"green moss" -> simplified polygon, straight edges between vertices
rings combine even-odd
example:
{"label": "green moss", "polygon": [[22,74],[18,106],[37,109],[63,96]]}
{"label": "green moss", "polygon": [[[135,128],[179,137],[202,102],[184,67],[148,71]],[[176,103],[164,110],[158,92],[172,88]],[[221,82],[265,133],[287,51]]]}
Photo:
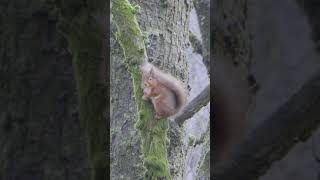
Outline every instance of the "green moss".
{"label": "green moss", "polygon": [[[168,177],[169,175],[169,173],[167,169],[167,164],[168,162],[164,159],[158,158],[160,157],[149,155],[145,160],[144,164],[147,169],[152,169],[152,171],[147,171],[146,176],[146,178],[153,177]],[[166,173],[163,173],[164,172]]]}
{"label": "green moss", "polygon": [[141,63],[146,59],[146,56],[144,40],[146,36],[142,34],[136,18],[137,8],[130,5],[128,0],[118,0],[113,3],[111,11],[113,16],[113,20],[117,26],[117,30],[116,36],[124,52],[125,58],[125,63],[130,73],[133,82],[134,94],[138,112],[138,119],[135,126],[141,137],[141,147],[144,157],[144,165],[146,169],[145,179],[156,179],[161,177],[165,177],[170,179],[170,175],[167,156],[167,142],[168,144],[167,133],[169,124],[166,119],[156,120],[154,119],[155,113],[151,104],[143,100],[142,101],[143,91],[141,87],[142,75],[140,68]]}
{"label": "green moss", "polygon": [[189,146],[193,146],[195,141],[195,139],[192,135],[191,137],[190,135],[188,143]]}
{"label": "green moss", "polygon": [[132,12],[133,14],[137,14],[141,12],[141,7],[138,5],[132,5]]}
{"label": "green moss", "polygon": [[138,6],[134,7],[130,5],[127,1],[123,0],[115,1],[111,9],[114,21],[115,22],[118,30],[116,34],[117,39],[123,49],[126,60],[126,65],[127,63],[129,70],[132,65],[134,66],[141,63],[143,60],[144,54],[141,55],[139,52],[140,49],[144,49],[144,38],[141,32],[135,15],[137,12]]}
{"label": "green moss", "polygon": [[148,49],[149,47],[152,43],[152,42],[155,38],[153,37],[159,37],[161,33],[160,33],[159,29],[147,28],[147,30],[143,32],[143,36],[145,40],[145,44],[147,47]]}
{"label": "green moss", "polygon": [[189,30],[188,33],[189,31],[189,40],[191,44],[192,48],[193,46],[194,51],[200,54],[202,54],[202,44],[203,46],[201,39],[198,38],[193,32]]}

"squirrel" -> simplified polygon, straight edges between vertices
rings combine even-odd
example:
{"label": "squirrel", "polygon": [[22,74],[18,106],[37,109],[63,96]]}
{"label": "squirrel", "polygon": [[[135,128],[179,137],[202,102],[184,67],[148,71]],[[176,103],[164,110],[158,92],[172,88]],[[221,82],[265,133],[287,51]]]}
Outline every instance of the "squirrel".
{"label": "squirrel", "polygon": [[178,113],[182,108],[185,104],[187,100],[187,92],[185,87],[183,83],[179,80],[169,74],[163,72],[150,63],[145,60],[141,67],[142,73],[142,86],[144,94],[142,98],[144,100],[151,100],[152,103],[156,112],[156,119],[166,118],[174,115]]}

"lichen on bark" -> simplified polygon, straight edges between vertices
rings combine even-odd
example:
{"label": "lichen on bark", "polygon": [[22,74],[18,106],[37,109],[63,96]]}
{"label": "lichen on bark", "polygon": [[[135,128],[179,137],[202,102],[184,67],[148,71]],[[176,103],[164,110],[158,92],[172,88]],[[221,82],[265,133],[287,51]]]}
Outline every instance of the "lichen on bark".
{"label": "lichen on bark", "polygon": [[[133,82],[135,100],[138,111],[138,119],[136,123],[136,127],[141,137],[142,142],[141,146],[144,157],[144,165],[146,169],[145,178],[150,179],[165,178],[170,179],[170,175],[167,154],[167,148],[168,140],[167,136],[168,126],[168,120],[162,119],[157,121],[154,119],[155,113],[152,105],[143,100],[142,99],[143,91],[141,87],[142,75],[140,68],[140,66],[147,57],[145,49],[144,36],[141,31],[136,18],[136,14],[140,11],[138,6],[133,6],[126,0],[118,0],[113,2],[111,10],[113,20],[117,27],[117,32],[116,36],[123,50],[125,57],[125,63],[130,74]],[[151,129],[152,124],[156,124]]]}

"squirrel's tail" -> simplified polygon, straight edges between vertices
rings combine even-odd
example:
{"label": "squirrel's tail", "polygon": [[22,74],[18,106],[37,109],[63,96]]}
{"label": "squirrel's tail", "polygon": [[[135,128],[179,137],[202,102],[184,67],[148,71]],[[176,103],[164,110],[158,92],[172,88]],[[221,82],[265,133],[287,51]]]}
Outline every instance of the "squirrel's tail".
{"label": "squirrel's tail", "polygon": [[187,89],[183,83],[179,80],[169,74],[163,72],[155,67],[152,67],[154,75],[154,76],[158,81],[161,84],[171,90],[172,90],[175,95],[176,99],[176,107],[173,113],[175,114],[179,112],[186,103],[187,99]]}

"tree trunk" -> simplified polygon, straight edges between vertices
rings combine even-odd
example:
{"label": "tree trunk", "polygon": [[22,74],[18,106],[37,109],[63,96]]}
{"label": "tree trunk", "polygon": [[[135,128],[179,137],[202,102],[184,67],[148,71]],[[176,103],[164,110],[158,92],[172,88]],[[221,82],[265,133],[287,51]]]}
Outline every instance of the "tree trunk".
{"label": "tree trunk", "polygon": [[202,51],[203,61],[206,67],[207,67],[208,73],[210,76],[210,0],[194,0],[194,5],[198,16],[198,20],[201,32],[202,40]]}
{"label": "tree trunk", "polygon": [[143,179],[143,159],[140,147],[141,140],[134,126],[137,118],[137,112],[134,100],[133,91],[133,87],[129,72],[125,69],[123,52],[114,35],[116,31],[115,26],[112,22],[112,25],[110,41],[111,66],[110,71],[111,76],[110,91],[110,98],[111,106],[110,110],[111,122],[110,126],[111,128],[111,177],[112,180],[121,179]]}
{"label": "tree trunk", "polygon": [[[185,1],[159,1],[153,0],[151,1],[131,1],[131,3],[139,5],[141,11],[138,15],[138,21],[141,29],[147,37],[146,44],[148,59],[155,65],[161,69],[183,80],[187,79],[187,66],[185,50],[188,42],[188,20],[191,3],[189,0]],[[111,130],[112,145],[111,154],[112,159],[111,172],[111,178],[114,179],[143,179],[143,164],[144,157],[142,156],[141,143],[141,138],[134,126],[138,118],[133,91],[132,80],[130,79],[129,74],[121,59],[123,59],[122,51],[118,49],[120,45],[111,38],[112,65],[111,80],[112,87],[111,91],[112,115]],[[182,134],[178,126],[173,126],[169,125],[169,135],[170,143],[168,151],[168,157],[171,175],[172,179],[182,179],[182,175],[184,167],[185,147],[181,141]]]}
{"label": "tree trunk", "polygon": [[12,0],[0,2],[0,110],[0,180],[12,180],[74,179],[87,180],[89,176],[89,167],[84,132],[80,126],[77,95],[71,57],[67,50],[66,43],[56,29],[57,18],[51,6],[37,0],[27,1]]}
{"label": "tree trunk", "polygon": [[68,41],[68,45],[72,53],[78,92],[80,116],[83,129],[86,133],[87,146],[90,163],[91,175],[91,180],[101,180],[106,178],[109,173],[109,153],[107,153],[107,147],[109,143],[109,130],[108,126],[109,118],[105,115],[109,113],[107,107],[109,103],[108,99],[107,76],[107,41],[108,23],[107,12],[108,6],[107,1],[99,0],[88,3],[85,1],[77,1],[69,0],[67,1],[57,1],[56,6],[59,16],[59,30]]}
{"label": "tree trunk", "polygon": [[221,159],[225,159],[229,156],[228,153],[234,151],[236,145],[242,141],[246,134],[249,126],[248,115],[251,111],[252,104],[254,101],[254,90],[255,84],[254,78],[251,74],[252,54],[252,47],[250,39],[250,35],[247,23],[247,0],[216,0],[212,2],[213,10],[213,14],[211,22],[212,26],[211,32],[212,32],[213,64],[213,72],[214,76],[213,81],[216,88],[214,103],[216,117],[215,124],[215,140],[213,141],[215,145],[214,155],[216,160]]}

